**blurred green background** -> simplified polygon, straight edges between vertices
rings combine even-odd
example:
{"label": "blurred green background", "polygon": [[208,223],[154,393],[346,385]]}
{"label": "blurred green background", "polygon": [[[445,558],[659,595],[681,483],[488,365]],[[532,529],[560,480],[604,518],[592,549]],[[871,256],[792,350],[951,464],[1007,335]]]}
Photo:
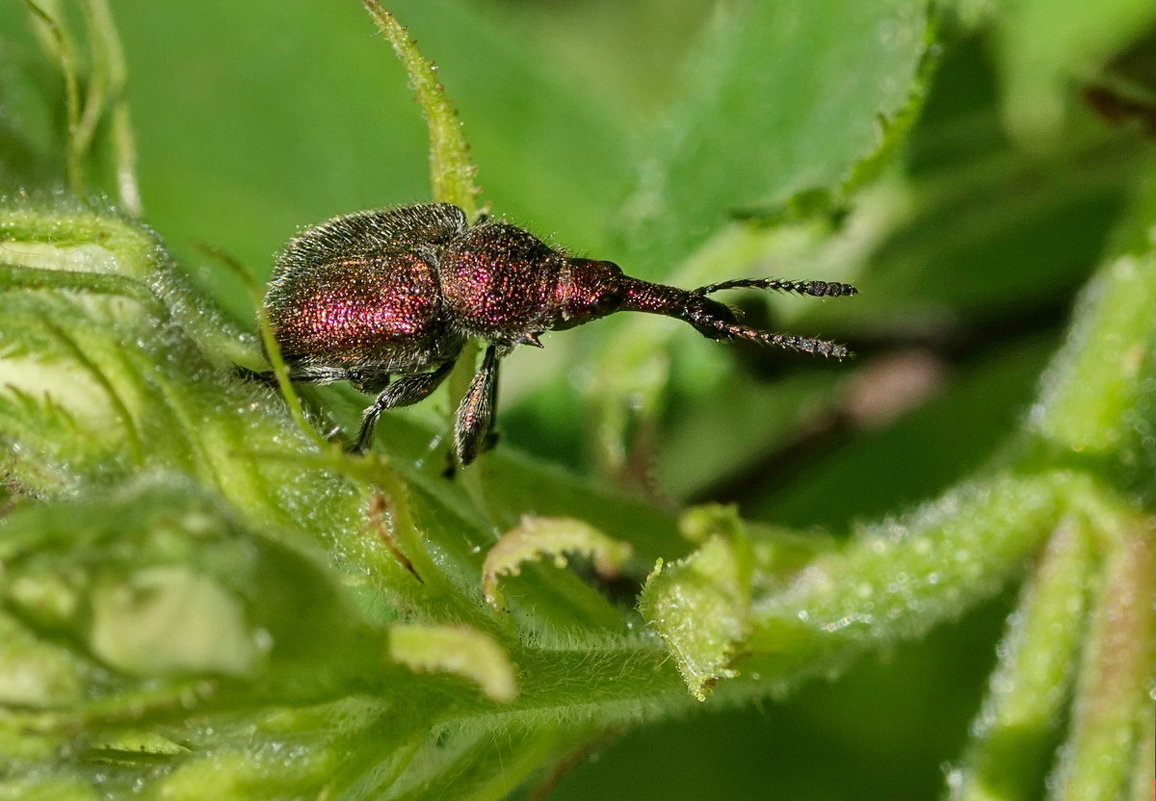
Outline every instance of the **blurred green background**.
{"label": "blurred green background", "polygon": [[[933,495],[982,466],[1029,408],[1040,371],[1062,336],[1073,296],[1103,253],[1152,166],[1143,128],[1156,85],[1151,8],[1122,0],[1097,7],[1027,0],[1012,10],[975,0],[944,5],[944,18],[928,64],[922,115],[893,163],[841,205],[766,231],[748,262],[793,279],[842,268],[863,292],[851,302],[750,305],[751,319],[839,337],[862,354],[855,366],[819,365],[774,354],[715,347],[663,320],[646,321],[673,364],[655,426],[642,425],[626,476],[661,503],[709,500],[737,501],[748,516],[804,527],[878,516]],[[125,0],[113,4],[128,63],[145,218],[193,277],[210,289],[241,327],[252,328],[253,307],[240,282],[198,249],[198,242],[223,249],[264,279],[277,251],[300,227],[339,213],[429,199],[425,127],[400,67],[356,0],[159,3]],[[462,117],[491,210],[578,254],[615,259],[632,269],[622,213],[677,101],[687,80],[682,66],[717,9],[706,0],[398,0],[389,4],[433,60]],[[860,666],[836,684],[810,685],[788,701],[706,715],[629,734],[606,752],[580,761],[552,798],[924,799],[941,792],[944,765],[958,755],[994,657],[993,644],[1012,599],[1005,597],[932,637]],[[605,350],[635,329],[612,320],[549,337],[546,350],[518,352],[505,364],[502,441],[586,473],[593,470],[590,396],[600,392],[595,374],[615,364]],[[4,130],[10,156],[0,180],[8,192],[49,171],[60,113],[30,88],[54,81],[37,54],[18,2],[0,5]],[[889,413],[856,411],[867,386],[889,381],[894,396],[918,389]],[[824,80],[841,81],[855,64],[814,64]],[[639,266],[650,278],[677,275],[676,264]],[[765,197],[769,211],[789,198]]]}

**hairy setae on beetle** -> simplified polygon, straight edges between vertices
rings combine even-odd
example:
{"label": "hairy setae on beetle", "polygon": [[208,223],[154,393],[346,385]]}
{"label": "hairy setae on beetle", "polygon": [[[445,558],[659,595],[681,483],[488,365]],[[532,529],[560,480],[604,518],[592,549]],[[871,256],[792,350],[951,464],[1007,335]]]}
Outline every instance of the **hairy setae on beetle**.
{"label": "hairy setae on beetle", "polygon": [[481,366],[457,410],[452,448],[458,464],[468,465],[491,440],[499,360],[521,343],[540,347],[539,334],[569,328],[621,311],[646,312],[681,319],[710,339],[740,339],[838,359],[850,355],[844,346],[820,339],[758,330],[741,324],[729,308],[706,296],[721,290],[746,287],[821,296],[845,296],[857,292],[851,285],[833,282],[738,279],[687,290],[631,278],[612,262],[568,257],[517,226],[485,220],[471,225],[462,209],[443,202],[361,212],[336,218],[308,229],[291,241],[276,263],[264,306],[292,380],[323,383],[345,380],[377,399],[368,407],[354,449],[366,449],[382,411],[422,401],[447,377],[468,337],[488,342]]}

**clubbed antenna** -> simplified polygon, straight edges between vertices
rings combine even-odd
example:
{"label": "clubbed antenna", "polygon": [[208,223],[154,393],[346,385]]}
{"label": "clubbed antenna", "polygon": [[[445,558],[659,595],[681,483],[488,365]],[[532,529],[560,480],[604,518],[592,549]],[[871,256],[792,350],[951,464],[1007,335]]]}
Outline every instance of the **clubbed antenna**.
{"label": "clubbed antenna", "polygon": [[793,335],[775,332],[767,332],[740,325],[738,323],[716,318],[706,323],[718,333],[712,338],[742,340],[798,352],[823,356],[840,360],[852,357],[853,353],[844,345],[819,338]]}
{"label": "clubbed antenna", "polygon": [[615,281],[623,293],[620,311],[639,311],[677,318],[689,323],[704,336],[712,339],[749,341],[764,345],[837,359],[845,359],[853,355],[845,346],[819,338],[764,331],[742,325],[728,307],[705,296],[725,289],[750,288],[782,291],[818,297],[842,297],[856,294],[857,290],[849,284],[820,281],[795,281],[767,278],[733,280],[705,286],[689,291],[622,276]]}
{"label": "clubbed antenna", "polygon": [[814,280],[802,281],[795,281],[767,278],[760,279],[739,279],[703,286],[691,292],[696,295],[708,295],[723,290],[737,288],[752,288],[788,292],[817,297],[839,297],[857,294],[858,290],[849,284]]}
{"label": "clubbed antenna", "polygon": [[[706,322],[708,326],[716,330],[719,338],[744,340],[798,352],[819,355],[840,360],[852,357],[853,353],[843,345],[818,338],[763,331],[743,326],[734,321],[717,318]],[[788,292],[815,297],[842,297],[857,294],[858,290],[849,284],[816,280],[795,281],[769,278],[755,279],[738,279],[704,286],[694,290],[690,293],[701,297],[726,289],[747,288]]]}

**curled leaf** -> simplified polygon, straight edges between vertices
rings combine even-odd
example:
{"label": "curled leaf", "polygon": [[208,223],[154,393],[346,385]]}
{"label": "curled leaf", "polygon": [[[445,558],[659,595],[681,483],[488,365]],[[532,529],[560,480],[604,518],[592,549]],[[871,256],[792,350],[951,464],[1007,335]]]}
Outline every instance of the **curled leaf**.
{"label": "curled leaf", "polygon": [[684,534],[697,540],[708,527],[716,527],[720,521],[727,521],[722,532],[710,535],[696,552],[667,566],[660,561],[647,580],[640,598],[640,611],[670,648],[683,678],[694,697],[702,702],[711,688],[718,680],[738,675],[731,665],[738,644],[747,636],[749,628],[752,557],[748,542],[738,527],[717,509],[692,510],[683,521]]}
{"label": "curled leaf", "polygon": [[544,556],[552,556],[559,567],[566,566],[566,553],[579,553],[589,557],[596,572],[602,577],[615,577],[633,551],[629,544],[614,540],[583,521],[571,518],[539,517],[527,515],[522,518],[520,525],[502,537],[488,552],[483,567],[483,587],[486,601],[495,607],[502,604],[497,582],[502,575],[519,575],[522,563],[539,559]]}
{"label": "curled leaf", "polygon": [[390,628],[389,654],[392,659],[417,672],[452,673],[475,682],[490,699],[502,703],[511,701],[518,693],[515,671],[506,651],[487,634],[467,626],[436,626],[412,624],[396,624]]}

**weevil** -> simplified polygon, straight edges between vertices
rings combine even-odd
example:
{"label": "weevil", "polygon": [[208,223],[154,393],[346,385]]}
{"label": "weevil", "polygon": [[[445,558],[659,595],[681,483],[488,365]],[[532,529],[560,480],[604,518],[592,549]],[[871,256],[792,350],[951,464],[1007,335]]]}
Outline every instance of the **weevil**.
{"label": "weevil", "polygon": [[370,445],[379,416],[386,410],[418,403],[429,395],[447,378],[468,338],[487,342],[482,362],[456,412],[452,449],[457,464],[469,465],[492,440],[500,360],[519,344],[541,347],[541,333],[571,328],[621,311],[647,312],[686,321],[706,338],[748,341],[841,359],[850,355],[845,346],[817,338],[764,331],[742,325],[728,307],[706,296],[728,289],[753,288],[824,297],[850,296],[858,290],[844,283],[766,279],[731,280],[687,290],[629,277],[613,262],[570,257],[513,224],[484,220],[471,224],[463,210],[451,204],[433,203],[366,211],[338,217],[306,229],[289,243],[276,262],[265,300],[265,312],[293,381],[321,383],[348,381],[360,391],[377,396],[366,410],[353,450],[361,452]]}

